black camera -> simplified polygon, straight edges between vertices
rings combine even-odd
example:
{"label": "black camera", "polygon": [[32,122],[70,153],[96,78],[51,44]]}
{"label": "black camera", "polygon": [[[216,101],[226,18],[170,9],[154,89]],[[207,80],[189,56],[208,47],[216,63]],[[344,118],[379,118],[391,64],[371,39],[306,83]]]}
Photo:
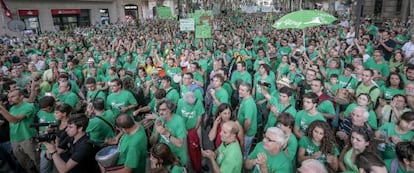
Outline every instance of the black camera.
{"label": "black camera", "polygon": [[51,132],[53,133],[40,134],[36,136],[33,137],[32,140],[37,143],[46,142],[54,141],[56,139],[57,135],[55,132]]}
{"label": "black camera", "polygon": [[[51,132],[43,134],[39,134],[33,137],[32,140],[37,143],[53,141],[55,140],[57,135],[56,130],[54,130]],[[29,126],[32,128],[46,127],[52,128],[56,128],[60,125],[56,123],[34,123]]]}
{"label": "black camera", "polygon": [[271,84],[265,81],[258,81],[258,84],[262,86],[264,86],[268,88],[272,87],[271,86]]}

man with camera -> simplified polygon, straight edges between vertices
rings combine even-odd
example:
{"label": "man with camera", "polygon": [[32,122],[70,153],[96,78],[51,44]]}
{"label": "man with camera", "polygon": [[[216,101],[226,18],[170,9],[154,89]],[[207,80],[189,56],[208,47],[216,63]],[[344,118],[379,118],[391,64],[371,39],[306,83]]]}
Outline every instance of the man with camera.
{"label": "man with camera", "polygon": [[0,113],[10,124],[10,139],[14,155],[15,155],[18,161],[26,171],[30,173],[39,171],[39,165],[40,161],[39,154],[36,150],[36,144],[31,141],[31,138],[36,135],[36,131],[34,128],[30,128],[30,124],[34,123],[35,109],[33,104],[22,101],[24,100],[23,92],[19,90],[14,90],[9,92],[8,96],[9,102],[13,105],[8,112],[4,107],[0,105]]}
{"label": "man with camera", "polygon": [[98,172],[98,167],[94,157],[96,153],[91,142],[86,134],[86,130],[89,121],[87,117],[83,114],[74,114],[69,118],[68,123],[66,130],[67,135],[72,139],[66,144],[69,148],[66,152],[62,153],[58,153],[58,145],[51,141],[49,142],[44,142],[47,149],[48,156],[53,162],[58,172],[73,172],[80,173],[84,172],[87,173],[91,173]]}

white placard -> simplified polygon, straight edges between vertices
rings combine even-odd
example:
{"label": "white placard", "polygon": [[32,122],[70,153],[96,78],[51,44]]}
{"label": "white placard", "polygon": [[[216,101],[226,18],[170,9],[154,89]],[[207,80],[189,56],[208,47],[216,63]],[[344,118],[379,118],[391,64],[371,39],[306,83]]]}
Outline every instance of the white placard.
{"label": "white placard", "polygon": [[180,31],[194,31],[195,29],[195,23],[194,19],[180,19]]}

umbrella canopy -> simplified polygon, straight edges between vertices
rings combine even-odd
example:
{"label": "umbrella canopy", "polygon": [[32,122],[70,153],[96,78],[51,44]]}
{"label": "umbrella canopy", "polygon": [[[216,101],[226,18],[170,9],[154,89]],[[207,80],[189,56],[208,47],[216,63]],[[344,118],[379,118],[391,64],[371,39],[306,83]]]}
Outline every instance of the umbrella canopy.
{"label": "umbrella canopy", "polygon": [[277,29],[302,29],[331,23],[338,19],[337,18],[325,12],[317,10],[299,10],[301,11],[297,11],[287,14],[281,18],[277,21],[276,20],[275,24],[272,26]]}

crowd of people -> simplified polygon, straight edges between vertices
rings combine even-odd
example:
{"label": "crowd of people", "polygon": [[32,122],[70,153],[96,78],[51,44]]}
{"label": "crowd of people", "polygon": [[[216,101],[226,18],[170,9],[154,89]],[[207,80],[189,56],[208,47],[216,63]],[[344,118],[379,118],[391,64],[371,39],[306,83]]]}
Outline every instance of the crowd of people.
{"label": "crowd of people", "polygon": [[[267,14],[245,14],[233,13],[224,17],[214,16],[212,38],[204,39],[195,38],[194,32],[179,31],[179,22],[174,20],[147,20],[137,26],[125,25],[98,25],[86,28],[77,28],[72,32],[43,34],[18,37],[3,36],[0,40],[0,171],[5,170],[17,172],[141,172],[221,172],[230,173],[253,172],[257,173],[278,172],[378,172],[403,173],[414,172],[414,33],[409,33],[406,24],[395,20],[376,24],[368,18],[363,20],[357,37],[352,19],[340,17],[337,23],[307,29],[303,32],[296,30],[277,30],[271,27],[277,17]],[[95,159],[95,154],[103,148],[117,144],[118,158],[110,165]]]}

